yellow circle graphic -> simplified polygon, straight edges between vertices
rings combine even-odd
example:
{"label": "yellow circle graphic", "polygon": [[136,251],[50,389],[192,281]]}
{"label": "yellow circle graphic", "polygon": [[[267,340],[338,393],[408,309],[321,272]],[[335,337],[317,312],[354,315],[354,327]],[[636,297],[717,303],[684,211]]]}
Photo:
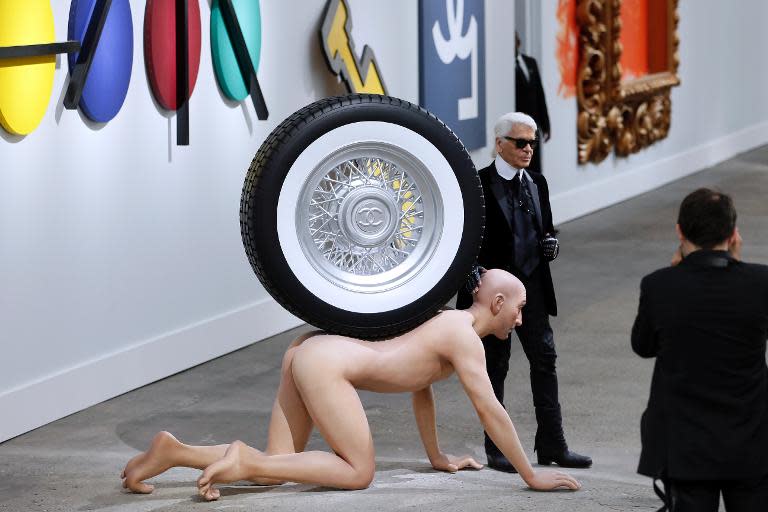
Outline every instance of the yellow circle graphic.
{"label": "yellow circle graphic", "polygon": [[[5,59],[0,59],[0,124],[8,132],[19,135],[27,135],[36,129],[46,113],[52,92],[55,68],[55,54],[46,56]],[[0,0],[0,47],[53,43],[55,34],[53,14],[49,0]]]}

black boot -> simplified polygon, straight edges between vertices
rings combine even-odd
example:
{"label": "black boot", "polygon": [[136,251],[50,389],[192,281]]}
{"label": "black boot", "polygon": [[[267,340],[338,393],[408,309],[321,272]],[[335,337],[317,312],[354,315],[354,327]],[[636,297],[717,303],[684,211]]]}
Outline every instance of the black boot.
{"label": "black boot", "polygon": [[504,455],[500,453],[495,454],[491,453],[487,453],[487,466],[492,469],[499,471],[510,473],[517,473],[517,471],[514,467]]}
{"label": "black boot", "polygon": [[592,464],[592,459],[588,456],[582,455],[571,451],[566,447],[556,450],[542,449],[538,449],[538,464],[543,465],[549,465],[554,463],[564,468],[589,468]]}
{"label": "black boot", "polygon": [[535,440],[534,450],[538,456],[537,462],[541,465],[549,465],[553,463],[565,468],[586,468],[592,466],[592,461],[590,457],[573,452],[569,450],[563,433],[560,406],[552,408],[537,407],[536,412],[538,427]]}
{"label": "black boot", "polygon": [[510,473],[517,473],[517,471],[509,461],[500,451],[490,438],[487,433],[484,433],[484,443],[487,460],[487,466],[492,469],[499,471]]}

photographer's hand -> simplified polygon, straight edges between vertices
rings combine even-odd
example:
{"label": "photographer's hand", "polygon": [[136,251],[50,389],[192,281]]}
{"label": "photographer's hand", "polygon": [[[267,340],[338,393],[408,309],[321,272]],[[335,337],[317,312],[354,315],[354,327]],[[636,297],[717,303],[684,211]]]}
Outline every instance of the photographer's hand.
{"label": "photographer's hand", "polygon": [[682,260],[684,256],[683,257],[682,250],[682,245],[680,245],[676,250],[673,255],[670,264],[672,265],[670,266],[675,266],[679,264]]}
{"label": "photographer's hand", "polygon": [[743,241],[738,229],[739,228],[735,228],[734,233],[729,241],[729,248],[728,250],[731,256],[736,260],[741,261],[741,252]]}

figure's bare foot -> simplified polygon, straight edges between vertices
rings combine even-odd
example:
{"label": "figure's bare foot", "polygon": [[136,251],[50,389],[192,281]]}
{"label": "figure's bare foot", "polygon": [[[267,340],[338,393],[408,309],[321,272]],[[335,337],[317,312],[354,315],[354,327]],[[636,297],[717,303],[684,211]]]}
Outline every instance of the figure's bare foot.
{"label": "figure's bare foot", "polygon": [[286,482],[283,480],[278,480],[266,478],[253,478],[249,480],[253,485],[260,486],[278,486],[283,484]]}
{"label": "figure's bare foot", "polygon": [[153,439],[149,450],[134,457],[128,462],[121,475],[123,487],[137,493],[150,493],[154,490],[154,486],[142,482],[161,473],[174,466],[172,455],[174,450],[182,445],[173,435],[165,431],[160,431]]}
{"label": "figure's bare foot", "polygon": [[229,483],[249,478],[241,464],[241,457],[248,448],[246,444],[240,441],[234,441],[228,448],[223,458],[208,466],[203,472],[197,483],[200,496],[209,501],[215,500],[220,497],[220,491],[212,486],[217,483]]}

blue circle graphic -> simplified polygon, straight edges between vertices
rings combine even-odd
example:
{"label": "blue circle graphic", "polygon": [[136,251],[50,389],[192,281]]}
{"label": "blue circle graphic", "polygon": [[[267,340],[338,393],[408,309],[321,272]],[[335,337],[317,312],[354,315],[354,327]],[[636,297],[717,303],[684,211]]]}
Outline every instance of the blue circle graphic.
{"label": "blue circle graphic", "polygon": [[[96,122],[107,122],[114,118],[120,110],[126,97],[131,78],[133,59],[133,26],[129,0],[113,0],[99,40],[83,90],[79,106],[86,116]],[[67,37],[71,40],[83,41],[97,0],[72,0]],[[70,53],[69,58],[70,76],[74,69],[79,53]]]}

